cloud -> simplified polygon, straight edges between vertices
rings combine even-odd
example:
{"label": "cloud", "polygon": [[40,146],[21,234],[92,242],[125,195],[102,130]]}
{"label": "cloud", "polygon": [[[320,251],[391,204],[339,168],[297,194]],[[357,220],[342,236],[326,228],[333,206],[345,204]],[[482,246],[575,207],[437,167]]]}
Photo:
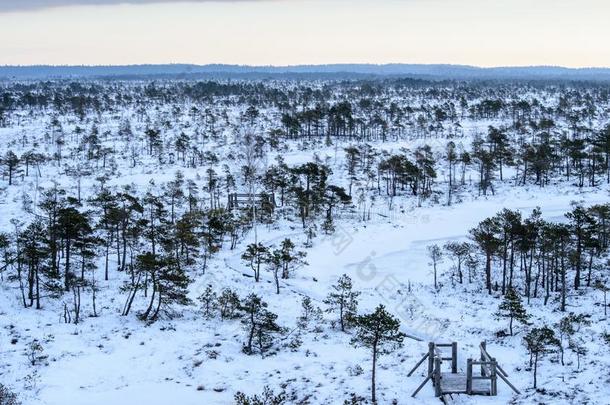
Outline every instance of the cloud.
{"label": "cloud", "polygon": [[47,8],[70,6],[83,6],[106,5],[132,4],[137,5],[160,3],[184,3],[188,2],[192,3],[213,2],[228,2],[251,1],[261,1],[259,0],[0,0],[0,13],[5,12],[11,12],[28,11]]}

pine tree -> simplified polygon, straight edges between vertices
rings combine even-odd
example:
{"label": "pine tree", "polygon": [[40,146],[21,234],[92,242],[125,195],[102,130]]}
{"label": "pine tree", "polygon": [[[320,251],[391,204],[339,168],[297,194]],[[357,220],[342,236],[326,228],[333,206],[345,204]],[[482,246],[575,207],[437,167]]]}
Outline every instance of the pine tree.
{"label": "pine tree", "polygon": [[182,262],[185,266],[191,266],[195,264],[196,260],[199,256],[200,240],[200,231],[203,220],[203,216],[202,212],[198,210],[185,212],[175,223],[175,240],[176,258]]}
{"label": "pine tree", "polygon": [[306,296],[301,300],[301,315],[298,317],[297,324],[301,329],[306,329],[311,322],[319,322],[322,318],[322,314],[320,308],[314,306],[310,297]]}
{"label": "pine tree", "polygon": [[431,261],[433,267],[434,283],[434,288],[438,291],[437,272],[437,268],[438,264],[442,262],[443,255],[441,248],[437,245],[429,245],[427,248],[429,257]]}
{"label": "pine tree", "polygon": [[173,316],[173,305],[187,306],[193,303],[188,296],[188,287],[192,280],[188,276],[183,268],[179,264],[176,258],[169,255],[162,256],[160,263],[161,265],[157,281],[158,303],[155,311],[152,316],[151,320],[156,320],[162,310],[169,316]]}
{"label": "pine tree", "polygon": [[204,247],[203,262],[203,272],[205,272],[209,258],[220,250],[222,246],[223,239],[229,223],[230,214],[222,209],[213,209],[205,212],[205,219],[203,229],[201,235],[203,239],[202,247]]}
{"label": "pine tree", "polygon": [[9,234],[4,232],[0,232],[0,260],[2,260],[0,268],[0,281],[4,281],[3,275],[4,271],[8,268],[12,261],[11,242]]}
{"label": "pine tree", "polygon": [[269,256],[269,248],[265,246],[261,242],[257,243],[253,243],[248,245],[245,252],[241,256],[242,260],[247,261],[252,270],[254,274],[255,281],[259,283],[260,277],[260,268],[263,263],[268,260]]}
{"label": "pine tree", "polygon": [[19,236],[18,243],[21,249],[19,260],[27,267],[28,275],[27,277],[29,305],[32,306],[36,303],[36,309],[41,309],[41,298],[43,290],[47,292],[51,297],[56,296],[61,292],[61,288],[54,273],[50,272],[48,267],[49,253],[48,246],[46,242],[46,230],[42,221],[36,220],[29,225]]}
{"label": "pine tree", "polygon": [[298,266],[308,264],[303,260],[307,253],[300,251],[295,251],[295,245],[288,237],[281,242],[280,248],[278,252],[281,264],[282,274],[282,279],[288,279],[292,270]]}
{"label": "pine tree", "polygon": [[212,290],[212,285],[208,285],[202,294],[198,298],[199,302],[201,303],[203,315],[206,317],[211,317],[213,313],[217,308],[217,300],[218,298],[216,293]]}
{"label": "pine tree", "polygon": [[491,273],[492,258],[494,254],[496,254],[500,244],[497,234],[499,233],[499,227],[497,222],[493,218],[488,218],[483,221],[475,228],[470,231],[471,236],[485,255],[486,260],[485,265],[485,281],[487,292],[491,295],[492,286]]}
{"label": "pine tree", "polygon": [[325,231],[328,235],[334,231],[332,209],[339,204],[346,206],[350,204],[352,200],[351,198],[342,187],[332,185],[328,185],[324,193],[323,198],[323,202],[325,206],[326,215],[325,222]]}
{"label": "pine tree", "polygon": [[453,141],[449,141],[445,148],[445,158],[448,164],[448,195],[447,204],[450,205],[452,204],[452,192],[455,187],[454,174],[454,167],[456,163],[458,156],[456,152],[456,146]]}
{"label": "pine tree", "polygon": [[73,264],[71,260],[72,256],[76,252],[79,245],[86,243],[85,240],[91,237],[93,231],[90,222],[89,214],[80,212],[76,207],[78,204],[75,199],[67,198],[71,206],[60,208],[58,212],[58,236],[63,240],[64,253],[64,286],[66,291],[69,291],[72,282],[76,277],[75,273],[72,266]]}
{"label": "pine tree", "polygon": [[236,317],[236,312],[240,306],[240,300],[238,295],[234,291],[229,288],[224,288],[218,298],[218,304],[222,320],[223,319],[230,319]]}
{"label": "pine tree", "polygon": [[580,370],[580,366],[581,362],[580,361],[581,357],[587,354],[588,350],[586,344],[584,340],[581,336],[574,336],[569,339],[568,347],[576,354],[577,358],[577,371]]}
{"label": "pine tree", "polygon": [[8,176],[8,184],[9,186],[13,184],[13,179],[18,171],[19,170],[20,160],[16,154],[11,151],[7,151],[4,157],[0,158],[0,162],[6,167],[6,173]]}
{"label": "pine tree", "polygon": [[559,344],[561,364],[564,365],[564,340],[568,338],[568,347],[575,352],[580,360],[580,354],[585,354],[579,339],[576,334],[580,331],[581,327],[591,325],[590,315],[570,313],[562,318],[557,326],[559,330]]}
{"label": "pine tree", "polygon": [[537,389],[537,375],[539,359],[543,357],[547,353],[553,352],[555,347],[559,347],[560,343],[556,337],[554,331],[545,326],[544,327],[532,329],[524,338],[524,343],[530,354],[530,367],[533,366],[533,388]]}
{"label": "pine tree", "polygon": [[60,277],[59,260],[58,261],[60,246],[59,225],[58,223],[60,210],[66,206],[65,197],[65,190],[58,188],[55,183],[54,187],[43,192],[42,200],[39,205],[41,209],[46,215],[46,221],[47,229],[49,234],[47,238],[48,247],[50,254],[50,272],[58,278]]}
{"label": "pine tree", "polygon": [[527,325],[528,323],[529,316],[524,308],[520,297],[514,288],[509,288],[503,300],[499,306],[497,316],[502,317],[509,317],[509,328],[510,336],[513,336],[513,321],[515,320],[522,324]]}
{"label": "pine tree", "polygon": [[363,346],[372,349],[372,369],[371,382],[372,402],[376,404],[376,371],[377,359],[379,355],[387,354],[402,346],[405,334],[399,331],[400,321],[385,310],[384,305],[379,305],[373,313],[356,317],[356,321],[357,331],[351,342],[356,346]]}
{"label": "pine tree", "polygon": [[[188,286],[191,280],[173,257],[169,255],[156,255],[151,252],[147,252],[136,257],[136,265],[138,272],[145,273],[152,285],[152,294],[150,294],[149,303],[146,310],[140,315],[140,319],[151,322],[157,320],[162,311],[171,317],[173,314],[172,305],[188,305],[192,302],[188,297]],[[125,307],[131,307],[130,303]],[[140,275],[137,279],[141,279]],[[128,313],[128,309],[124,314]]]}
{"label": "pine tree", "polygon": [[452,241],[448,242],[444,245],[444,249],[449,253],[451,258],[454,263],[453,270],[454,268],[454,276],[457,276],[458,281],[461,285],[463,282],[463,266],[466,264],[468,257],[472,252],[472,245],[467,242],[460,242]]}
{"label": "pine tree", "polygon": [[273,273],[274,281],[276,289],[276,294],[280,294],[280,273],[283,267],[283,263],[282,254],[281,250],[275,249],[267,255],[266,259],[266,263],[269,269]]}
{"label": "pine tree", "polygon": [[574,285],[574,289],[578,289],[581,284],[581,275],[582,271],[584,250],[588,242],[592,236],[592,230],[594,226],[594,220],[584,207],[580,206],[576,206],[573,210],[565,215],[570,222],[570,226],[575,240],[575,250],[571,257],[573,263],[575,267]]}
{"label": "pine tree", "polygon": [[256,342],[259,352],[262,354],[270,348],[272,344],[272,334],[280,332],[280,327],[276,324],[277,315],[267,310],[267,304],[260,297],[255,294],[250,294],[242,303],[240,308],[243,312],[242,321],[246,326],[248,334],[246,342],[243,349],[246,354],[253,354],[253,347]]}
{"label": "pine tree", "polygon": [[357,297],[361,294],[352,290],[352,279],[344,273],[339,279],[337,283],[332,287],[334,291],[328,294],[327,298],[323,302],[329,306],[326,312],[338,312],[341,331],[343,331],[354,321],[357,311],[358,302]]}

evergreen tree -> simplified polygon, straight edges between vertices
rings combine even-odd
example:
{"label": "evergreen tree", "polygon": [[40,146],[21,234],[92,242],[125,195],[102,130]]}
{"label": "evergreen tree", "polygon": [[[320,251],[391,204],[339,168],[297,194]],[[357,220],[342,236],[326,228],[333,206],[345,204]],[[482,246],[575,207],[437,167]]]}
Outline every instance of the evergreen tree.
{"label": "evergreen tree", "polygon": [[46,221],[47,229],[49,234],[47,238],[46,238],[50,255],[50,272],[53,273],[58,279],[60,276],[59,263],[58,256],[59,258],[60,244],[59,225],[58,223],[60,210],[66,206],[65,197],[65,190],[58,188],[55,183],[54,187],[43,192],[41,203],[39,205],[41,209],[46,215]]}
{"label": "evergreen tree", "polygon": [[211,285],[208,285],[202,294],[198,297],[198,301],[201,303],[203,315],[206,317],[211,317],[217,308],[217,300],[218,298]]}
{"label": "evergreen tree", "polygon": [[453,270],[454,268],[454,275],[456,275],[460,284],[464,283],[463,282],[463,268],[472,250],[472,246],[467,242],[459,242],[451,241],[453,242],[448,242],[444,245],[444,249],[451,255],[452,260],[454,263]]}
{"label": "evergreen tree", "polygon": [[277,315],[266,309],[267,305],[260,297],[255,294],[249,294],[241,304],[239,308],[243,311],[242,322],[246,325],[247,333],[247,339],[243,349],[246,354],[253,354],[253,347],[256,343],[259,353],[263,354],[272,346],[272,334],[280,332],[280,327],[276,324]]}
{"label": "evergreen tree", "polygon": [[360,316],[356,318],[357,331],[352,340],[353,345],[366,347],[372,350],[371,399],[373,403],[377,403],[376,392],[376,370],[377,360],[379,355],[387,354],[402,346],[405,334],[399,331],[400,321],[385,310],[384,305],[379,305],[373,313]]}
{"label": "evergreen tree", "polygon": [[247,261],[252,270],[254,274],[255,281],[258,282],[260,281],[260,270],[261,264],[265,263],[269,258],[269,248],[265,246],[261,242],[257,243],[252,243],[248,245],[245,252],[241,256],[242,260]]}
{"label": "evergreen tree", "polygon": [[535,328],[529,331],[524,338],[524,343],[530,354],[530,367],[533,367],[533,386],[535,390],[537,387],[537,381],[538,361],[546,354],[554,351],[554,349],[560,345],[559,341],[555,336],[554,331],[545,326],[540,328]]}
{"label": "evergreen tree", "polygon": [[267,255],[266,259],[266,263],[269,269],[273,274],[274,281],[276,289],[276,294],[280,294],[280,273],[283,268],[283,264],[282,253],[280,249],[275,249]]}
{"label": "evergreen tree", "polygon": [[441,263],[443,256],[441,248],[437,245],[429,245],[427,247],[428,255],[431,261],[432,267],[433,265],[434,287],[438,291],[437,274],[437,267],[439,263]]}
{"label": "evergreen tree", "polygon": [[304,296],[301,302],[301,315],[298,317],[297,324],[301,329],[305,329],[313,322],[317,322],[321,321],[322,317],[322,312],[319,307],[314,306],[310,297]]}
{"label": "evergreen tree", "polygon": [[41,297],[43,291],[49,292],[51,297],[56,296],[60,293],[61,288],[54,273],[50,272],[48,264],[49,256],[48,246],[46,242],[46,230],[42,221],[37,220],[31,223],[19,236],[18,244],[21,250],[19,259],[27,268],[27,295],[30,301],[29,306],[33,306],[36,302],[36,309],[41,309]]}
{"label": "evergreen tree", "polygon": [[237,317],[237,311],[240,307],[240,300],[238,295],[234,291],[229,288],[224,288],[218,298],[218,304],[222,320],[223,319],[231,319]]}
{"label": "evergreen tree", "polygon": [[170,317],[174,314],[172,307],[176,305],[186,306],[192,304],[191,300],[188,296],[188,287],[192,280],[188,276],[185,271],[174,257],[166,255],[160,259],[160,271],[156,283],[156,288],[158,295],[158,304],[150,320],[156,320],[162,310]]}
{"label": "evergreen tree", "polygon": [[565,215],[568,219],[575,239],[575,248],[571,257],[573,263],[575,268],[574,283],[574,289],[578,289],[581,284],[581,276],[582,272],[584,251],[592,236],[592,232],[594,227],[594,220],[584,207],[580,206],[576,206],[573,210]]}
{"label": "evergreen tree", "polygon": [[497,315],[500,317],[509,317],[509,328],[510,336],[513,336],[513,321],[516,321],[527,326],[529,317],[524,308],[520,297],[514,288],[509,288],[499,307]]}
{"label": "evergreen tree", "polygon": [[333,208],[339,204],[346,206],[351,203],[351,198],[345,191],[342,187],[332,185],[328,185],[325,191],[323,198],[323,202],[325,206],[326,215],[325,222],[325,230],[328,235],[334,231],[333,222],[333,216],[332,212]]}
{"label": "evergreen tree", "polygon": [[585,353],[581,340],[577,335],[577,334],[583,326],[588,326],[591,324],[590,315],[570,313],[562,318],[557,326],[559,330],[559,344],[561,364],[564,365],[564,340],[568,338],[568,347],[577,354],[578,362],[580,359],[580,355]]}
{"label": "evergreen tree", "polygon": [[280,249],[277,251],[280,261],[282,272],[282,279],[288,279],[292,270],[298,266],[308,264],[303,260],[307,253],[300,251],[295,251],[295,245],[289,238],[285,238],[281,243]]}
{"label": "evergreen tree", "polygon": [[0,157],[0,161],[6,168],[5,172],[8,177],[8,184],[9,186],[13,184],[13,179],[15,175],[19,170],[20,160],[16,154],[12,151],[8,151],[1,159]]}
{"label": "evergreen tree", "polygon": [[203,213],[197,209],[193,211],[188,211],[181,215],[180,219],[176,221],[174,229],[175,237],[175,256],[184,266],[191,266],[195,264],[196,260],[199,256],[200,246],[200,238],[203,221]]}
{"label": "evergreen tree", "polygon": [[497,236],[499,229],[497,222],[490,218],[480,222],[477,228],[472,229],[470,232],[471,236],[483,252],[485,256],[485,284],[489,294],[491,294],[492,284],[491,275],[492,259],[500,244],[500,242]]}
{"label": "evergreen tree", "polygon": [[76,207],[77,202],[74,199],[68,198],[68,202],[72,205],[66,207],[60,208],[58,212],[57,224],[58,228],[58,235],[63,242],[64,254],[64,286],[66,291],[70,290],[71,282],[77,277],[73,270],[72,255],[80,245],[86,244],[86,239],[90,238],[93,232],[88,214],[80,212]]}
{"label": "evergreen tree", "polygon": [[336,285],[332,286],[333,290],[323,302],[328,306],[327,312],[338,312],[340,328],[343,331],[354,322],[357,312],[358,303],[357,298],[361,293],[352,290],[352,279],[344,273],[338,280]]}
{"label": "evergreen tree", "polygon": [[149,298],[149,302],[146,310],[140,315],[140,319],[147,321],[152,322],[158,319],[159,315],[163,312],[169,316],[173,316],[172,305],[189,305],[191,302],[187,295],[187,287],[191,281],[182,268],[179,267],[174,257],[166,255],[153,254],[152,252],[147,252],[138,256],[136,260],[136,266],[139,272],[143,272],[152,285],[152,293]]}

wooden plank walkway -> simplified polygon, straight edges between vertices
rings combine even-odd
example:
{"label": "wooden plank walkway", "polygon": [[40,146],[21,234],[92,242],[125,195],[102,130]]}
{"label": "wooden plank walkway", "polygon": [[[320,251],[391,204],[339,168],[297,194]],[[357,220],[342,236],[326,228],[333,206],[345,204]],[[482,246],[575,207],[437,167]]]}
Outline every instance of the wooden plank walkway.
{"label": "wooden plank walkway", "polygon": [[[498,377],[510,387],[515,393],[520,394],[519,390],[507,379],[508,375],[497,362],[495,358],[491,357],[487,351],[485,340],[480,345],[480,360],[467,359],[466,366],[466,372],[458,372],[458,357],[457,342],[441,343],[429,342],[428,351],[418,362],[408,374],[410,376],[428,359],[428,368],[426,377],[413,393],[412,398],[430,381],[433,385],[436,397],[445,398],[454,394],[480,395],[491,396],[497,395],[497,381]],[[450,361],[451,372],[443,372],[442,367],[443,361]],[[451,348],[451,357],[444,357],[439,348]],[[480,372],[475,371],[480,367]]]}
{"label": "wooden plank walkway", "polygon": [[[467,377],[466,373],[441,373],[440,386],[442,394],[467,394]],[[472,380],[472,391],[471,395],[491,395],[491,385],[489,380]]]}

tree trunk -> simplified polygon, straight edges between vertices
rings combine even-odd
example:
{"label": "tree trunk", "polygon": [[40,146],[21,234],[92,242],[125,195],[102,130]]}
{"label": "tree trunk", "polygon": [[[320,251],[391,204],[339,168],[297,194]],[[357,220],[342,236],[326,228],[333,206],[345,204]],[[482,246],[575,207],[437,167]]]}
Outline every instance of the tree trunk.
{"label": "tree trunk", "polygon": [[372,371],[371,385],[372,397],[372,403],[375,404],[377,403],[376,398],[376,372],[377,350],[377,344],[376,341],[373,345],[373,350]]}
{"label": "tree trunk", "polygon": [[40,300],[40,282],[39,271],[39,267],[40,266],[36,265],[35,270],[35,275],[36,295],[36,309],[41,309]]}
{"label": "tree trunk", "polygon": [[538,353],[535,353],[534,360],[534,389],[538,388],[537,387],[537,371],[538,357]]}
{"label": "tree trunk", "polygon": [[65,268],[64,283],[65,291],[69,291],[69,281],[70,263],[71,243],[70,239],[66,239],[66,249]]}
{"label": "tree trunk", "polygon": [[490,252],[486,252],[486,265],[485,269],[486,277],[486,287],[488,291],[488,293],[490,296],[492,291],[491,278],[491,254]]}

